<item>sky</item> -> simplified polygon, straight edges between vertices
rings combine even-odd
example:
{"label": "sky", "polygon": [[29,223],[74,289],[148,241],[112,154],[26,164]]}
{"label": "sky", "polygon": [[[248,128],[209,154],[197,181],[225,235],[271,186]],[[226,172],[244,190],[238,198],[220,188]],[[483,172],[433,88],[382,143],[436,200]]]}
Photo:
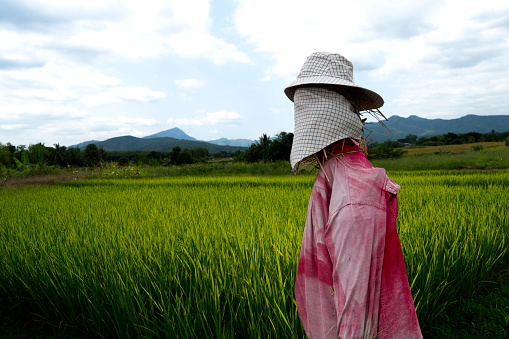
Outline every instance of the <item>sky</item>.
{"label": "sky", "polygon": [[430,0],[426,1],[334,0],[75,0],[0,0],[0,144],[25,145],[41,142],[48,146],[56,144],[68,146],[90,140],[105,140],[112,137],[127,135],[141,137],[177,127],[198,140],[257,138],[265,133],[272,136],[282,131],[293,132],[293,104],[282,91],[295,79],[308,55],[320,51],[340,53],[353,63],[355,84],[380,93],[386,103],[380,110],[387,116],[453,119],[469,114],[484,115],[509,115],[509,0]]}

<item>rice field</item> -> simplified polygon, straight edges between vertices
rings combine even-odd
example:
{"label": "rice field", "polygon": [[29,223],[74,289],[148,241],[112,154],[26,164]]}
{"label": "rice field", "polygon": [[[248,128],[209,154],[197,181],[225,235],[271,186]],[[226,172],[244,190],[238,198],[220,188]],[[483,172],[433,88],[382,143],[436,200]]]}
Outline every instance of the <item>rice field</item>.
{"label": "rice field", "polygon": [[[308,200],[314,176],[215,176],[207,175],[156,178],[74,180],[51,185],[5,187],[0,189],[0,311],[16,314],[30,314],[64,332],[83,337],[154,338],[169,337],[260,338],[305,338],[296,310],[293,289]],[[388,174],[401,185],[398,227],[417,313],[422,327],[428,326],[461,296],[470,295],[480,288],[496,264],[508,259],[509,223],[507,196],[509,172],[395,171]]]}
{"label": "rice field", "polygon": [[430,146],[416,146],[406,147],[403,156],[419,156],[426,155],[443,152],[457,153],[464,152],[470,152],[473,148],[477,147],[481,147],[484,149],[490,149],[505,146],[505,142],[478,142],[474,143],[470,143],[452,145]]}

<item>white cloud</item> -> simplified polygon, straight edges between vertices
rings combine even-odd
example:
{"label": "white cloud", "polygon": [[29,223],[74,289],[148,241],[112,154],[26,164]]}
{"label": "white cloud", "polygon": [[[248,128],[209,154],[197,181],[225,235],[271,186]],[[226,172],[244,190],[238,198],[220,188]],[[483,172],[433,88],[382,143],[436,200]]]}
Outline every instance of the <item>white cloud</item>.
{"label": "white cloud", "polygon": [[206,84],[207,83],[203,80],[195,79],[183,79],[181,80],[175,80],[175,84],[181,88],[186,89],[195,89],[204,87]]}
{"label": "white cloud", "polygon": [[135,125],[150,126],[157,125],[158,123],[155,119],[139,118],[132,118],[122,117],[122,116],[116,119],[116,120],[122,124],[133,125],[137,126]]}
{"label": "white cloud", "polygon": [[[344,1],[326,0],[307,1],[293,0],[270,1],[266,0],[238,0],[238,6],[234,16],[235,28],[256,50],[272,57],[273,63],[268,67],[265,79],[276,76],[288,81],[294,80],[308,54],[319,51],[339,52],[354,63],[354,79],[361,73],[363,82],[358,85],[368,86],[371,81],[384,87],[372,88],[383,93],[397,93],[392,97],[387,97],[386,106],[395,114],[403,115],[418,114],[423,116],[439,111],[451,115],[463,115],[468,113],[487,114],[507,114],[506,108],[509,104],[505,85],[509,76],[506,57],[509,53],[509,27],[507,19],[509,15],[509,3],[501,0],[455,0],[418,2],[401,0],[388,3],[371,0]],[[495,109],[490,112],[487,107]],[[263,25],[259,24],[263,17]]]}
{"label": "white cloud", "polygon": [[19,70],[5,71],[0,73],[3,84],[1,87],[5,88],[16,82],[30,85],[35,88],[51,88],[56,89],[70,87],[76,87],[94,89],[98,89],[107,86],[111,86],[119,84],[122,81],[116,77],[107,76],[98,72],[89,70],[85,67],[78,68],[74,66],[69,66],[58,65],[50,62],[41,67]]}
{"label": "white cloud", "polygon": [[221,111],[211,113],[207,112],[204,117],[186,118],[168,118],[167,120],[168,124],[175,126],[183,126],[188,125],[201,126],[206,125],[229,124],[233,124],[237,122],[244,117],[235,112],[231,112],[224,110],[219,110]]}
{"label": "white cloud", "polygon": [[167,96],[161,91],[155,91],[142,87],[119,87],[121,80],[117,77],[105,75],[99,72],[90,70],[85,67],[80,68],[69,65],[58,65],[49,63],[41,67],[17,70],[0,71],[0,98],[11,100],[16,99],[24,101],[45,101],[62,103],[79,100],[89,106],[97,106],[112,103],[127,101],[149,102],[162,99]]}
{"label": "white cloud", "polygon": [[[229,62],[249,62],[249,58],[236,47],[211,33],[210,0],[199,0],[141,1],[135,0],[113,1],[73,1],[21,0],[17,2],[12,1],[4,10],[5,14],[0,14],[0,37],[3,43],[0,47],[1,55],[11,60],[29,59],[33,62],[57,62],[70,59],[81,59],[86,62],[95,57],[104,56],[132,59],[164,57],[172,52],[184,57],[207,59],[217,64]],[[30,50],[38,52],[30,54]]]}
{"label": "white cloud", "polygon": [[154,101],[166,98],[166,96],[163,92],[157,91],[153,91],[144,87],[122,88],[114,87],[116,88],[111,88],[104,92],[98,94],[88,95],[83,97],[82,101],[88,106],[98,106],[103,105],[109,103],[113,103],[127,101],[147,102]]}
{"label": "white cloud", "polygon": [[136,117],[121,115],[112,115],[95,114],[85,110],[81,110],[68,106],[60,105],[42,104],[40,105],[28,105],[6,106],[0,108],[0,130],[2,130],[0,142],[10,142],[16,145],[43,142],[49,145],[57,143],[64,145],[70,145],[89,140],[103,140],[122,135],[144,136],[148,134],[144,129],[148,126],[156,126],[160,123],[156,119],[145,117]]}

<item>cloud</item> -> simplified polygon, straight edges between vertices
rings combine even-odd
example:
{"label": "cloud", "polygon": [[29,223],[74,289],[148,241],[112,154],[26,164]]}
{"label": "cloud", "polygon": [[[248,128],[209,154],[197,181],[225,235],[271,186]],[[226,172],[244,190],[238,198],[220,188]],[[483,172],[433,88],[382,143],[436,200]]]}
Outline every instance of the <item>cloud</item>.
{"label": "cloud", "polygon": [[166,96],[163,92],[159,91],[153,91],[149,89],[143,87],[123,88],[115,87],[109,89],[105,92],[100,93],[83,97],[82,101],[88,106],[98,106],[110,103],[116,103],[125,101],[129,101],[146,102],[155,101],[166,98]]}
{"label": "cloud", "polygon": [[[482,2],[471,0],[455,0],[419,2],[402,0],[389,3],[370,0],[347,1],[319,0],[313,2],[284,0],[276,2],[265,0],[239,0],[233,19],[236,31],[248,41],[257,51],[270,56],[273,61],[267,69],[267,78],[277,77],[289,82],[294,79],[308,55],[318,51],[338,52],[354,62],[354,79],[361,77],[363,87],[375,82],[383,93],[391,93],[385,104],[392,114],[404,115],[417,114],[422,116],[440,111],[449,115],[475,113],[507,114],[505,110],[509,103],[507,96],[504,92],[509,74],[505,56],[509,54],[509,2],[498,0],[486,0]],[[283,14],[292,20],[285,23],[280,21]],[[258,24],[263,17],[263,25]]]}
{"label": "cloud", "polygon": [[167,98],[162,91],[154,91],[140,86],[132,87],[119,87],[121,80],[116,77],[107,75],[84,68],[76,68],[49,63],[42,67],[17,70],[0,71],[0,98],[21,100],[66,103],[78,100],[89,106],[95,106],[126,101],[148,102]]}
{"label": "cloud", "polygon": [[103,114],[95,114],[85,110],[79,110],[73,107],[62,105],[40,104],[38,105],[27,105],[5,106],[0,109],[0,130],[2,130],[0,142],[4,143],[9,142],[15,145],[44,142],[50,145],[57,143],[64,145],[70,145],[89,140],[103,140],[121,135],[143,136],[147,134],[145,127],[159,125],[158,120],[148,117],[135,117],[123,115],[108,116]]}
{"label": "cloud", "polygon": [[231,112],[224,110],[219,110],[221,111],[210,113],[206,113],[204,117],[186,118],[168,118],[167,120],[168,124],[175,126],[180,126],[191,125],[198,126],[207,125],[230,124],[234,124],[244,117],[235,112]]}
{"label": "cloud", "polygon": [[168,1],[150,1],[126,0],[122,1],[108,0],[101,1],[93,0],[75,2],[39,0],[8,0],[2,7],[0,18],[0,36],[2,43],[0,50],[1,55],[11,55],[15,61],[22,54],[29,64],[52,61],[58,63],[62,60],[75,60],[83,62],[103,57],[112,57],[125,59],[158,58],[174,53],[182,57],[191,58],[207,59],[216,64],[223,64],[229,62],[250,62],[249,58],[234,45],[225,41],[211,33],[210,0]]}
{"label": "cloud", "polygon": [[175,84],[179,87],[185,89],[195,89],[204,87],[206,84],[207,83],[203,80],[193,79],[184,79],[182,80],[175,80]]}

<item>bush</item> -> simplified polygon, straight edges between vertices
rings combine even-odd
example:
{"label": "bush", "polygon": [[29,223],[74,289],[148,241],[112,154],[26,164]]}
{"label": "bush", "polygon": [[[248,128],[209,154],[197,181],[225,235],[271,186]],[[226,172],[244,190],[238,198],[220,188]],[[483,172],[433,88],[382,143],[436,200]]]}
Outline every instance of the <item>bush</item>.
{"label": "bush", "polygon": [[127,166],[129,163],[129,159],[126,157],[121,157],[118,161],[118,166]]}

